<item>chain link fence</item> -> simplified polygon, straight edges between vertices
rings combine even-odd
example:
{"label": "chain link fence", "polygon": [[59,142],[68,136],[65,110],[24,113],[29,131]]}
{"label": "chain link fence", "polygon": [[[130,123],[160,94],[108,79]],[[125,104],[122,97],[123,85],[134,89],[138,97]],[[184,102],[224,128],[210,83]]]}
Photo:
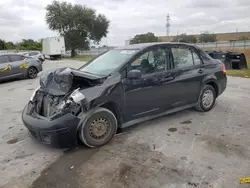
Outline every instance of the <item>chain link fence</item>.
{"label": "chain link fence", "polygon": [[[244,41],[230,41],[220,42],[222,41],[217,42],[199,43],[195,43],[193,44],[203,49],[228,49],[232,50],[237,49],[250,49],[250,40],[246,40]],[[77,50],[77,55],[80,56],[89,56],[93,57],[112,49],[116,48],[114,47],[100,47],[98,48],[92,48],[89,50]],[[14,53],[21,52],[26,52],[30,50],[0,50],[0,54]],[[65,57],[69,57],[71,56],[71,51],[66,51]]]}
{"label": "chain link fence", "polygon": [[193,44],[203,49],[207,49],[211,48],[213,49],[228,48],[233,50],[236,49],[249,49],[250,47],[250,40],[244,40],[246,41],[242,40],[244,41],[224,41],[226,42],[220,41],[216,42],[200,43],[195,43]]}

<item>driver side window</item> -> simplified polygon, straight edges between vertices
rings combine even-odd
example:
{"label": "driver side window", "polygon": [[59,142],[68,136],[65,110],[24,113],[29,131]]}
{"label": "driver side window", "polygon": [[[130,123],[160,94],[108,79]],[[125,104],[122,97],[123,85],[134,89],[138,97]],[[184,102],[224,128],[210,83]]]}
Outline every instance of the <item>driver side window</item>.
{"label": "driver side window", "polygon": [[138,58],[130,64],[129,69],[129,70],[136,69],[141,71],[142,75],[150,74],[158,72],[161,72],[166,70],[166,63],[167,61],[166,57],[166,53],[164,49],[159,48],[157,49],[151,50],[144,53]]}

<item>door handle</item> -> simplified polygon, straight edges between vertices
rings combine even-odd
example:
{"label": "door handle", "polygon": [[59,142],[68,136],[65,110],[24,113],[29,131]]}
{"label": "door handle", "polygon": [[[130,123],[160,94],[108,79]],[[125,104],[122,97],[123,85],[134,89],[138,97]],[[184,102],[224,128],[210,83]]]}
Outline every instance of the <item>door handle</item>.
{"label": "door handle", "polygon": [[201,74],[205,71],[202,69],[201,69],[197,72]]}

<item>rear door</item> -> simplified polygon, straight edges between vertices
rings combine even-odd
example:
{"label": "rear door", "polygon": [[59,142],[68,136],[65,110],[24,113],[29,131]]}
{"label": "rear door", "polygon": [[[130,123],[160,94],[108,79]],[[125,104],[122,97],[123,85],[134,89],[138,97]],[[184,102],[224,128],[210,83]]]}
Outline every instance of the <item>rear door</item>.
{"label": "rear door", "polygon": [[28,63],[24,61],[25,59],[25,57],[21,55],[10,55],[11,64],[13,71],[12,69],[13,74],[20,76],[18,75],[24,75],[24,72],[27,72],[24,70],[28,68],[26,64]]}
{"label": "rear door", "polygon": [[12,67],[10,63],[10,59],[9,59],[8,55],[3,55],[1,56],[0,57],[0,78],[6,78],[11,76],[12,74]]}
{"label": "rear door", "polygon": [[203,63],[197,52],[197,51],[194,47],[183,45],[172,45],[170,48],[170,60],[172,65],[173,71],[173,76],[175,79],[175,83],[173,89],[175,89],[175,99],[174,97],[175,102],[173,104],[174,107],[179,107],[184,105],[193,104],[197,102],[202,85],[202,79],[204,76],[204,72],[205,68]]}

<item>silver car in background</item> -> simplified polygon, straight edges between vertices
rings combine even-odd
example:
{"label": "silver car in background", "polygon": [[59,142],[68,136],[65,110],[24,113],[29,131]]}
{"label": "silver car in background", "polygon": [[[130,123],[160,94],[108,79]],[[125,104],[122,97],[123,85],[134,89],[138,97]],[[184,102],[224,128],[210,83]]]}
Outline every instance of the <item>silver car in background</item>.
{"label": "silver car in background", "polygon": [[38,59],[43,63],[45,60],[45,56],[39,51],[31,51],[27,52],[21,52],[17,54],[23,55],[27,57],[32,57]]}
{"label": "silver car in background", "polygon": [[32,79],[37,77],[37,74],[42,71],[42,62],[39,60],[35,58],[27,57],[22,55],[16,54],[2,54],[4,55],[0,55],[0,81],[15,78],[19,78],[23,77]]}

